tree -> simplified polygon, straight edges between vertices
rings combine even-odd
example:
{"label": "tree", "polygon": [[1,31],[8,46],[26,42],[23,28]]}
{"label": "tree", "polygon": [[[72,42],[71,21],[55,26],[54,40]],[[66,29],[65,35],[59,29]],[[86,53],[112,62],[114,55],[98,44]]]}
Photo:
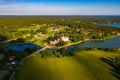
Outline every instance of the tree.
{"label": "tree", "polygon": [[60,54],[61,53],[56,51],[54,54],[56,57],[62,57],[62,55]]}
{"label": "tree", "polygon": [[46,51],[41,51],[41,56],[42,58],[46,57],[50,57],[54,55],[53,54],[52,51],[48,50],[44,50]]}
{"label": "tree", "polygon": [[4,53],[4,49],[2,48],[0,48],[0,53]]}
{"label": "tree", "polygon": [[5,36],[1,36],[0,34],[0,42],[3,41],[5,41],[7,38]]}
{"label": "tree", "polygon": [[24,43],[26,41],[22,38],[17,38],[19,39],[13,40],[12,39],[11,43]]}
{"label": "tree", "polygon": [[22,38],[19,38],[15,41],[18,42],[24,42],[26,41]]}
{"label": "tree", "polygon": [[66,42],[62,41],[61,41],[57,44],[55,45],[58,46],[62,46],[66,44]]}

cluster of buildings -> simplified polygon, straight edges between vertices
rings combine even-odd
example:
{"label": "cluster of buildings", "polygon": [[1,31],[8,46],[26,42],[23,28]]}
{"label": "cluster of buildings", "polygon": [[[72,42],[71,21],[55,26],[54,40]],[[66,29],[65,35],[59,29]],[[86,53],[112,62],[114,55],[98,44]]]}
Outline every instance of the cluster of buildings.
{"label": "cluster of buildings", "polygon": [[54,45],[60,42],[61,41],[67,42],[69,39],[69,37],[65,36],[61,36],[61,37],[54,40],[50,40],[50,44]]}
{"label": "cluster of buildings", "polygon": [[10,64],[14,65],[18,63],[17,62],[15,59],[15,56],[10,56],[9,59]]}

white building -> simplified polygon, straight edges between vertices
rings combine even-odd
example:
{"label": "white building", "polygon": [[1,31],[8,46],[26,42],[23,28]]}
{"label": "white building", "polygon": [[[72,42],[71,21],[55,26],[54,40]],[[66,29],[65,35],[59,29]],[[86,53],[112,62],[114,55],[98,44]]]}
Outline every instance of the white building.
{"label": "white building", "polygon": [[60,38],[50,41],[50,44],[54,45],[60,42],[61,41],[67,42],[69,39],[69,37],[63,36],[60,37]]}
{"label": "white building", "polygon": [[67,42],[69,39],[69,37],[63,36],[62,35],[61,40],[64,40],[62,41]]}
{"label": "white building", "polygon": [[53,41],[50,41],[50,44],[54,45],[60,42],[60,39],[57,39]]}

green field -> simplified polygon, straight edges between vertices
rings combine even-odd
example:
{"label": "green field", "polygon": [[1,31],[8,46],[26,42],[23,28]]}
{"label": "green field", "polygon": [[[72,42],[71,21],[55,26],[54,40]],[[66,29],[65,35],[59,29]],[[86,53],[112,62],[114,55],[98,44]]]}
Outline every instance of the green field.
{"label": "green field", "polygon": [[24,64],[23,64],[18,72],[16,79],[17,80],[117,80],[117,78],[116,78],[110,73],[112,68],[111,66],[100,60],[101,57],[106,58],[110,57],[111,58],[115,57],[116,56],[120,55],[119,52],[109,53],[111,52],[95,51],[84,51],[76,54],[75,56],[70,57],[54,58],[56,57],[46,58],[40,58],[39,56],[28,58],[30,59],[26,60]]}

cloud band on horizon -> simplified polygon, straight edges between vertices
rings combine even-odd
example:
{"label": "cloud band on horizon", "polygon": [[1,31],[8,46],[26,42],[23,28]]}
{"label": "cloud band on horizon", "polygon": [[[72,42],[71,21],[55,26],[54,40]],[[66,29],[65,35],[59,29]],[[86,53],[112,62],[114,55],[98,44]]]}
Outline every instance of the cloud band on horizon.
{"label": "cloud band on horizon", "polygon": [[104,4],[100,5],[102,4],[93,4],[95,5],[91,4],[75,3],[71,4],[63,3],[64,4],[59,3],[53,4],[52,2],[48,3],[44,3],[40,2],[39,3],[35,2],[19,2],[15,0],[5,0],[8,2],[3,1],[5,2],[1,2],[4,0],[0,0],[0,15],[120,15],[119,5],[118,7],[118,5]]}

